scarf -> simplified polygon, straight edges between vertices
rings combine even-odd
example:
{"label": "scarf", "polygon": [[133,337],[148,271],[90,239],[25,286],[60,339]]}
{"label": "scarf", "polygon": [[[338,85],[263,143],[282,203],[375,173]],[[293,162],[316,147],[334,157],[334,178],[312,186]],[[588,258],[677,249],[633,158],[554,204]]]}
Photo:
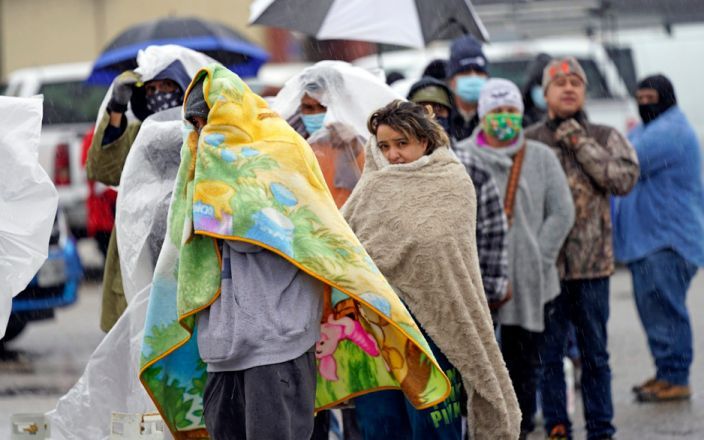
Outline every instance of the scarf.
{"label": "scarf", "polygon": [[513,388],[495,338],[489,310],[484,295],[475,243],[476,199],[472,183],[464,168],[447,147],[440,148],[410,164],[390,165],[381,154],[373,136],[367,144],[365,169],[359,182],[341,211],[376,264],[426,332],[461,375],[468,397],[470,424],[474,439],[515,439],[519,436],[520,413]]}
{"label": "scarf", "polygon": [[354,396],[378,389],[400,388],[414,405],[423,409],[441,402],[450,394],[450,384],[412,318],[365,251],[335,206],[312,150],[298,135],[233,73],[220,66],[209,66],[196,74],[187,93],[200,79],[210,114],[200,134],[184,127],[184,145],[171,203],[165,240],[155,269],[142,346],[140,379],[176,439],[207,437],[203,417],[203,389],[207,376],[206,367],[198,355],[197,338],[193,337],[198,312],[210,306],[220,294],[221,257],[216,239],[248,242],[270,250],[326,285],[325,308],[321,321],[321,339],[316,350],[318,365],[316,409],[330,408]]}

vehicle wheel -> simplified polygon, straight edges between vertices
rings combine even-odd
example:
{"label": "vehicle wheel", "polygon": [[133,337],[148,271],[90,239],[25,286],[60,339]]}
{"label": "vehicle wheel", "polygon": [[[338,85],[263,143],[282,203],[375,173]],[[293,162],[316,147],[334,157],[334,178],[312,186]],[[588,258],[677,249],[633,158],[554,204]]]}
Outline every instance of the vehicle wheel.
{"label": "vehicle wheel", "polygon": [[4,337],[2,338],[2,342],[9,342],[15,338],[23,331],[27,324],[27,321],[20,318],[13,314],[9,319],[7,328]]}

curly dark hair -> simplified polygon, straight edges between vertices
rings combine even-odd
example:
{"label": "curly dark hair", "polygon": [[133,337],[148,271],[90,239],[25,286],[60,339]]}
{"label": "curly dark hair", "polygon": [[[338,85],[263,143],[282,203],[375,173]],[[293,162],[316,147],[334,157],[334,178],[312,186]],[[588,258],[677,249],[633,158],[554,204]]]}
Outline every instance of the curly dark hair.
{"label": "curly dark hair", "polygon": [[428,106],[424,106],[410,102],[401,100],[394,100],[386,106],[375,111],[368,120],[367,127],[370,133],[376,136],[379,125],[386,125],[410,138],[418,139],[420,141],[427,140],[428,146],[425,154],[429,155],[437,148],[449,145],[449,139],[443,128],[435,121],[432,109]]}

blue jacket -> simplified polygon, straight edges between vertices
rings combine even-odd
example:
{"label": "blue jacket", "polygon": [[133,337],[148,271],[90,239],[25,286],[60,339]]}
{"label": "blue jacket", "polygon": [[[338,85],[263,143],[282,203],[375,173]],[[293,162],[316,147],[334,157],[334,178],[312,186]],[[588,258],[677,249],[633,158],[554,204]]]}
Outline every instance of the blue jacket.
{"label": "blue jacket", "polygon": [[629,139],[636,150],[640,166],[640,179],[629,195],[614,199],[614,248],[617,261],[628,263],[642,258],[659,250],[672,248],[688,261],[700,267],[704,267],[704,183],[702,179],[702,157],[699,142],[691,126],[679,108],[674,106],[647,125],[637,127],[629,134]]}

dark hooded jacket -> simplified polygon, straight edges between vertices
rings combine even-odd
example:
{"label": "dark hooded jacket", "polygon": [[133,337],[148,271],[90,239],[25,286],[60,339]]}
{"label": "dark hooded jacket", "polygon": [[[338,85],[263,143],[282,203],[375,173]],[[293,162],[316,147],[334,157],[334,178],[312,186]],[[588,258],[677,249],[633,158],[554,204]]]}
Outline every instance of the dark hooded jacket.
{"label": "dark hooded jacket", "polygon": [[536,85],[542,87],[542,82],[543,70],[551,60],[550,56],[544,53],[540,53],[528,66],[527,78],[521,90],[524,106],[523,126],[527,127],[543,119],[547,113],[546,110],[536,106],[531,93],[532,88]]}
{"label": "dark hooded jacket", "polygon": [[669,79],[663,75],[659,74],[644,78],[638,85],[638,89],[653,89],[657,91],[658,95],[658,102],[653,104],[645,104],[639,105],[639,113],[644,125],[648,124],[677,104],[677,102],[673,86]]}

